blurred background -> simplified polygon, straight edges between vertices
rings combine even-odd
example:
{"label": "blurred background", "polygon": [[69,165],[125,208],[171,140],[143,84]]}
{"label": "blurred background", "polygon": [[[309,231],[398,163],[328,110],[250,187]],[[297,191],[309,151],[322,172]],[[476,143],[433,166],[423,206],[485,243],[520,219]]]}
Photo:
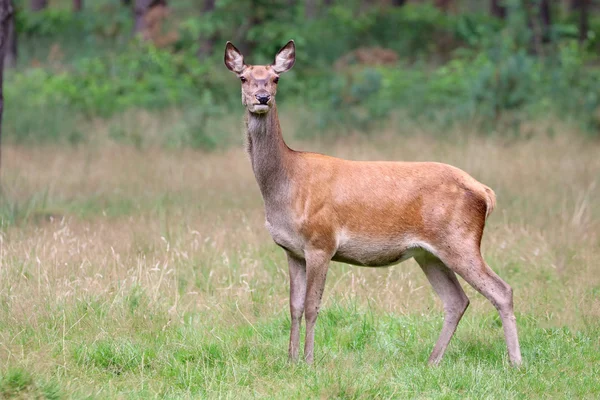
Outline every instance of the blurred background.
{"label": "blurred background", "polygon": [[14,143],[54,142],[68,145],[88,141],[93,134],[85,124],[94,118],[107,119],[136,108],[155,114],[178,112],[175,125],[156,138],[123,126],[110,126],[111,140],[155,145],[192,147],[210,150],[239,139],[238,131],[232,134],[214,122],[234,110],[240,110],[236,83],[222,66],[223,45],[228,39],[241,49],[250,64],[270,63],[276,50],[292,37],[298,46],[296,67],[283,81],[279,104],[311,115],[302,136],[317,136],[369,131],[395,113],[444,129],[455,123],[478,123],[484,133],[501,126],[518,135],[521,122],[548,116],[573,123],[584,134],[598,137],[600,130],[600,4],[591,0],[424,0],[420,1],[246,0],[160,0],[73,0],[13,0],[16,8],[7,56],[5,140]]}

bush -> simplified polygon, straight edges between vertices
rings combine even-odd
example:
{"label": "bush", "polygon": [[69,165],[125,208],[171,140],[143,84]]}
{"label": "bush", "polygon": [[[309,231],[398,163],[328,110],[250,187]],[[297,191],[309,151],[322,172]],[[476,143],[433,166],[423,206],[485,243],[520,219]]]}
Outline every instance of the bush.
{"label": "bush", "polygon": [[[564,118],[575,118],[590,131],[598,132],[599,72],[586,66],[587,51],[577,45],[568,21],[557,24],[553,42],[546,46],[543,54],[534,54],[531,48],[531,34],[519,5],[511,1],[512,12],[506,22],[475,14],[448,15],[429,5],[410,4],[400,8],[370,7],[365,12],[357,1],[330,6],[320,18],[304,19],[302,5],[294,7],[272,7],[269,2],[257,1],[252,11],[260,24],[247,29],[241,24],[248,1],[228,1],[217,2],[216,10],[199,18],[183,18],[180,25],[181,38],[173,50],[160,49],[132,40],[109,51],[98,51],[92,56],[75,57],[69,64],[23,69],[8,76],[6,86],[8,135],[18,141],[39,140],[78,142],[86,138],[77,128],[82,118],[106,117],[134,108],[154,109],[177,108],[184,110],[182,120],[166,135],[165,145],[213,148],[219,144],[211,124],[234,105],[239,106],[239,86],[222,64],[222,48],[216,47],[213,55],[197,61],[198,34],[211,37],[216,44],[235,37],[252,50],[248,63],[270,62],[277,49],[289,38],[295,38],[298,47],[296,68],[284,77],[278,98],[282,101],[300,104],[313,114],[316,128],[352,129],[369,132],[395,110],[401,110],[416,118],[435,118],[442,113],[448,115],[448,120],[482,120],[494,123],[503,114],[531,116],[555,113]],[[65,37],[66,29],[83,29],[83,40],[104,36],[100,21],[109,6],[99,6],[88,14],[74,16],[71,12],[49,10],[39,15],[23,14],[18,25],[26,35],[50,42]],[[346,65],[334,69],[333,63],[356,47],[381,47],[395,51],[400,60],[396,66]],[[117,141],[128,135],[116,130],[110,134]],[[112,43],[122,43],[116,37]]]}
{"label": "bush", "polygon": [[159,109],[194,105],[206,119],[224,112],[234,101],[234,92],[225,89],[230,77],[224,67],[221,73],[216,73],[212,63],[200,64],[196,59],[185,54],[174,54],[148,46],[135,43],[130,46],[130,51],[122,54],[83,59],[76,62],[69,69],[55,72],[48,69],[37,68],[29,69],[8,76],[5,91],[7,102],[7,131],[16,141],[43,140],[51,141],[62,140],[77,142],[80,138],[75,126],[82,117],[106,117],[134,108]]}

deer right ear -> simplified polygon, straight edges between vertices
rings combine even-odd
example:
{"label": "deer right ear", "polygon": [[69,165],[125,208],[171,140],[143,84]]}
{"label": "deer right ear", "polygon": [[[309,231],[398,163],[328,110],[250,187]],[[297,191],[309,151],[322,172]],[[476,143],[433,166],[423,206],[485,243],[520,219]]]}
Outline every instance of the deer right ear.
{"label": "deer right ear", "polygon": [[245,67],[244,58],[240,51],[230,42],[228,41],[226,45],[224,60],[225,64],[229,70],[237,74],[242,73]]}
{"label": "deer right ear", "polygon": [[271,65],[276,73],[280,74],[289,70],[292,68],[295,62],[295,45],[293,40],[290,40],[285,46],[281,48],[277,54],[276,53],[275,62]]}

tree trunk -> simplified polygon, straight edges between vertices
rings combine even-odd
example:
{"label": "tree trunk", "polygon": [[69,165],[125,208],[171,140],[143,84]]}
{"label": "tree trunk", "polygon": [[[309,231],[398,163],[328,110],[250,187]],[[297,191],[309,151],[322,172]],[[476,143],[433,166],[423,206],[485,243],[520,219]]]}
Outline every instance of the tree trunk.
{"label": "tree trunk", "polygon": [[588,10],[591,0],[580,0],[581,2],[580,14],[579,23],[579,38],[580,42],[586,41],[588,37],[589,23],[588,14]]}
{"label": "tree trunk", "polygon": [[47,8],[48,4],[48,0],[31,0],[30,3],[30,7],[32,11],[39,11],[44,9]]}
{"label": "tree trunk", "polygon": [[121,0],[121,4],[125,6],[130,6],[131,4],[131,0]]}
{"label": "tree trunk", "polygon": [[502,5],[500,4],[502,0],[491,0],[490,5],[490,11],[491,15],[498,18],[505,19],[506,17],[506,8]]}
{"label": "tree trunk", "polygon": [[[199,47],[197,55],[199,59],[203,59],[211,54],[214,46],[215,37],[212,35],[209,37],[205,37],[201,34],[199,38]],[[213,11],[215,7],[215,0],[204,0],[201,11],[203,15],[209,13]]]}
{"label": "tree trunk", "polygon": [[215,0],[204,0],[201,11],[202,11],[203,15],[205,13],[211,12],[214,10],[215,6]]}
{"label": "tree trunk", "polygon": [[83,0],[73,0],[73,9],[75,12],[79,12],[82,11],[83,7]]}
{"label": "tree trunk", "polygon": [[542,24],[542,42],[546,43],[550,42],[551,38],[551,15],[550,0],[541,0],[539,13]]}
{"label": "tree trunk", "polygon": [[572,0],[571,5],[571,11],[579,11],[579,23],[578,21],[579,38],[580,44],[586,41],[588,36],[589,26],[589,18],[588,13],[591,0]]}
{"label": "tree trunk", "polygon": [[[1,132],[2,117],[4,109],[3,84],[3,77],[4,67],[3,69],[5,51],[8,45],[9,34],[10,30],[9,29],[14,17],[14,9],[11,0],[0,0],[0,144],[1,142]],[[1,159],[1,153],[0,155],[0,161]],[[1,144],[0,149],[1,151]]]}
{"label": "tree trunk", "polygon": [[525,11],[527,15],[527,23],[532,33],[532,49],[534,53],[543,56],[544,54],[544,48],[543,44],[549,42],[551,38],[550,36],[551,30],[551,17],[550,0],[540,0],[538,4],[535,2],[525,2]]}
{"label": "tree trunk", "polygon": [[4,50],[4,64],[3,62],[5,68],[12,68],[16,67],[18,53],[17,38],[17,34],[15,29],[14,16],[12,16],[7,20],[8,28],[8,32],[6,40],[6,46]]}
{"label": "tree trunk", "polygon": [[400,7],[406,4],[406,0],[392,0],[392,5],[396,7]]}

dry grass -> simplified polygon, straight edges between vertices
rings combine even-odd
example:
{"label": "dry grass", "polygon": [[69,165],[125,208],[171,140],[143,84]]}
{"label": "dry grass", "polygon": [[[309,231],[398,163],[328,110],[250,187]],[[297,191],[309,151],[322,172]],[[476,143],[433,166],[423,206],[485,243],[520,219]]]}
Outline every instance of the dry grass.
{"label": "dry grass", "polygon": [[[225,326],[253,326],[257,320],[279,316],[287,309],[287,269],[282,251],[272,243],[263,225],[262,203],[246,156],[240,148],[209,154],[191,151],[142,150],[101,141],[99,145],[76,148],[41,147],[29,148],[9,146],[3,149],[4,200],[23,204],[41,196],[45,200],[32,203],[28,218],[2,230],[0,265],[0,359],[6,364],[25,365],[39,371],[64,363],[64,374],[78,374],[68,369],[69,345],[82,338],[74,332],[88,332],[93,341],[138,329],[163,330],[197,314],[206,321]],[[451,132],[442,139],[423,132],[399,134],[390,130],[384,135],[366,138],[356,136],[334,142],[295,142],[292,146],[354,159],[433,160],[455,164],[496,190],[499,205],[489,221],[482,247],[489,264],[514,287],[517,314],[542,326],[583,326],[600,318],[600,162],[600,144],[567,133],[551,138],[538,132],[529,140],[505,140]],[[342,303],[365,307],[378,313],[409,314],[439,314],[440,304],[416,264],[411,261],[389,269],[367,269],[335,264],[328,278],[325,306]],[[471,289],[472,315],[494,316],[492,306]],[[147,314],[133,318],[127,311],[143,298]],[[48,325],[62,344],[40,338]],[[102,319],[89,319],[99,309],[103,310]],[[500,341],[501,331],[494,326],[493,336]],[[77,306],[88,311],[71,312]],[[38,329],[38,336],[28,331]]]}

